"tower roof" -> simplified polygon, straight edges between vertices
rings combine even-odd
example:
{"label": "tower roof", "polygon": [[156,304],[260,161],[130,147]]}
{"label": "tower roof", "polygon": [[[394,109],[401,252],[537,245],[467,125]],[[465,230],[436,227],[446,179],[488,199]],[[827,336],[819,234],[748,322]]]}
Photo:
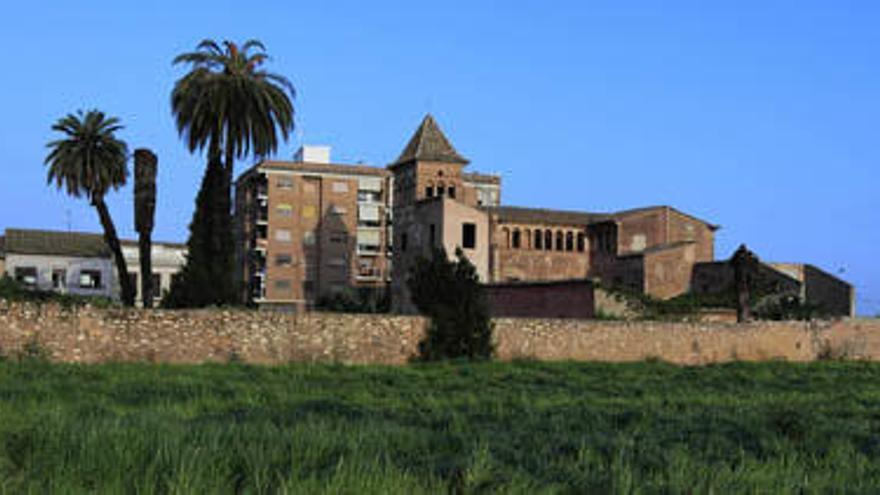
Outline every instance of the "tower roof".
{"label": "tower roof", "polygon": [[399,157],[391,166],[413,161],[428,161],[467,164],[468,160],[458,153],[441,130],[431,114],[427,114]]}

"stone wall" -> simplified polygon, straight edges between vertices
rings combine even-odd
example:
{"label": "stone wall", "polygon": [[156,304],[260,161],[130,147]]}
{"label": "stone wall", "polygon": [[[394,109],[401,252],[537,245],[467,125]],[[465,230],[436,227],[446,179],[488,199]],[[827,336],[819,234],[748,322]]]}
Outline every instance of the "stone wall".
{"label": "stone wall", "polygon": [[[55,360],[73,362],[134,361],[171,362],[193,362],[242,360],[257,363],[272,363],[321,361],[351,363],[404,364],[414,355],[427,323],[423,318],[403,316],[326,314],[322,313],[294,314],[248,311],[164,311],[79,309],[65,310],[53,305],[12,304],[0,301],[0,352],[11,356],[35,341]],[[583,320],[496,318],[495,334],[499,359],[633,361],[654,358],[681,364],[703,364],[728,361],[781,359],[793,362],[835,357],[880,360],[880,320],[846,320],[816,323],[792,322],[764,322],[755,324],[627,322]]]}

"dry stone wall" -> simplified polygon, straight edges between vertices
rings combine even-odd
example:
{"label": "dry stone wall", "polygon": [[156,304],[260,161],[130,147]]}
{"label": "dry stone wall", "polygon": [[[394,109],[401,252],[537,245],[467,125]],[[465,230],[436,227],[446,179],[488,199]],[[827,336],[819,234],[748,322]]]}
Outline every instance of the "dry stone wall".
{"label": "dry stone wall", "polygon": [[[242,361],[258,363],[325,362],[392,364],[405,364],[415,353],[428,322],[420,317],[323,313],[291,314],[233,310],[177,311],[85,308],[65,309],[57,306],[0,302],[0,353],[13,356],[29,346],[47,350],[53,360],[71,362],[140,361],[184,363]],[[822,358],[842,358],[880,360],[880,320],[842,320],[834,322],[765,322],[742,325],[723,323],[678,323],[502,318],[494,320],[498,359],[622,361],[657,359],[681,364],[694,365],[740,360],[768,360],[809,361]]]}

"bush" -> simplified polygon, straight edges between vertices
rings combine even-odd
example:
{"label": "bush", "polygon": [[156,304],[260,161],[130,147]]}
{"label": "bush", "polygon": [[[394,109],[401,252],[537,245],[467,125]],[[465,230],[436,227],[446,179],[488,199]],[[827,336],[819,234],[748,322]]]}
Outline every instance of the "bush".
{"label": "bush", "polygon": [[0,299],[5,300],[19,302],[44,303],[55,303],[67,308],[77,306],[91,305],[97,307],[115,307],[120,306],[120,303],[109,298],[97,296],[83,296],[67,294],[61,294],[51,291],[47,291],[29,288],[17,282],[9,276],[4,276],[0,278]]}
{"label": "bush", "polygon": [[382,290],[364,288],[360,289],[347,288],[341,292],[328,296],[323,296],[317,301],[316,306],[319,310],[334,312],[357,313],[387,313],[390,309],[390,299],[388,291]]}
{"label": "bush", "polygon": [[408,283],[413,302],[421,314],[430,318],[431,322],[425,339],[419,344],[420,358],[427,361],[461,358],[472,359],[490,359],[494,351],[492,340],[492,325],[485,295],[477,277],[476,269],[459,248],[456,252],[456,260],[450,260],[445,250],[441,248],[434,250],[430,259],[421,258],[413,267]]}

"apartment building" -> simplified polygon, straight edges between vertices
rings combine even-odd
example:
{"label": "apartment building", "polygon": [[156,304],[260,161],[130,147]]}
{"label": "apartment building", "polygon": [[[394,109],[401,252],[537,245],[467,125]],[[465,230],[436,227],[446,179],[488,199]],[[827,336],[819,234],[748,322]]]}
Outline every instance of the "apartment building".
{"label": "apartment building", "polygon": [[264,161],[242,174],[236,182],[236,220],[238,281],[242,290],[242,300],[262,306],[300,309],[314,307],[320,298],[348,290],[360,291],[368,297],[383,297],[389,279],[392,221],[389,205],[393,195],[391,174],[383,168],[331,163],[329,147],[303,146],[292,161]]}

